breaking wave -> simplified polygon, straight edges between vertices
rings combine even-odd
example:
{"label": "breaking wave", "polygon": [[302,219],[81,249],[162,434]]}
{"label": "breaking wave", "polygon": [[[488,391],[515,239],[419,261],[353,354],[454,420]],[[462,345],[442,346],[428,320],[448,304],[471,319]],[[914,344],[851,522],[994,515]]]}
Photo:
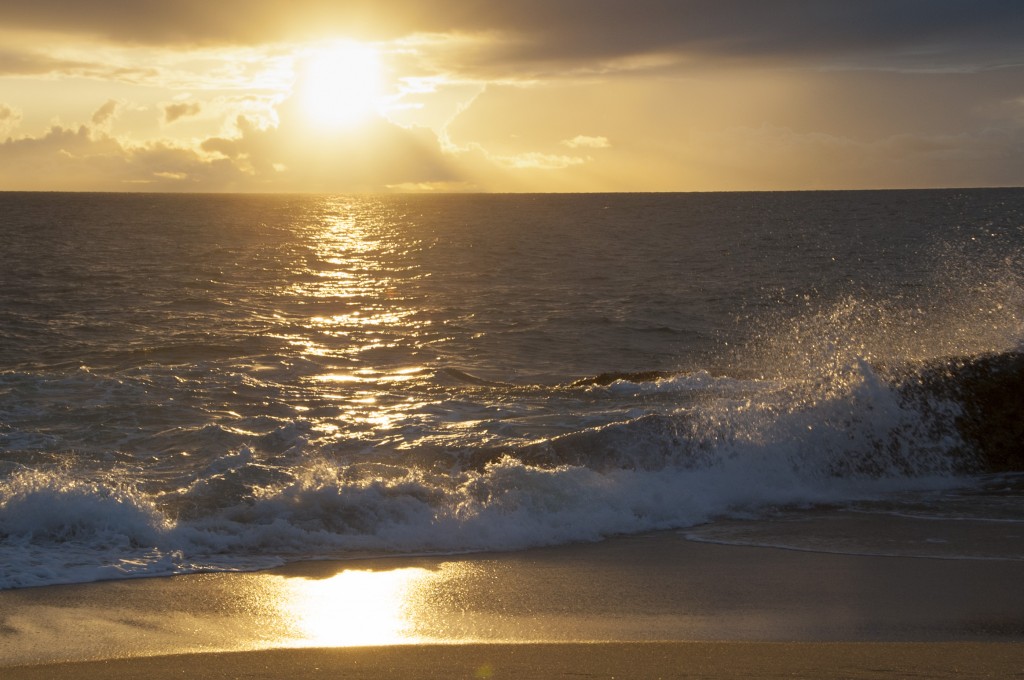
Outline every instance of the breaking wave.
{"label": "breaking wave", "polygon": [[[343,455],[326,448],[300,461],[242,448],[222,454],[178,488],[147,491],[126,472],[89,473],[66,466],[13,470],[0,485],[0,536],[10,556],[0,568],[0,587],[20,587],[70,581],[271,566],[288,560],[369,555],[503,550],[600,539],[611,535],[692,526],[720,516],[749,517],[782,506],[847,503],[897,491],[940,488],[964,483],[960,476],[993,465],[976,446],[983,436],[969,427],[989,417],[977,412],[977,390],[1014,389],[1024,377],[1022,356],[1009,353],[951,365],[928,364],[897,380],[883,376],[865,361],[854,362],[838,383],[825,389],[778,380],[743,380],[707,374],[621,376],[611,380],[583,381],[557,388],[599,398],[666,398],[686,405],[667,413],[641,415],[513,446],[395,451],[392,457]],[[294,425],[274,434],[300,446],[305,429]]]}

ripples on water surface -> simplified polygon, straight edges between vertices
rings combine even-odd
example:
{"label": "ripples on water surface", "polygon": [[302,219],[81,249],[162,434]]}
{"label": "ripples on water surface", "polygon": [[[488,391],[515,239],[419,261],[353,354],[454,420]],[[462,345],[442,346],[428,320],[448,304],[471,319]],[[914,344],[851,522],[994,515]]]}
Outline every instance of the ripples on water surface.
{"label": "ripples on water surface", "polygon": [[505,549],[691,525],[722,516],[771,514],[773,508],[862,502],[916,493],[978,484],[953,422],[959,405],[894,387],[928,358],[1016,351],[1021,338],[1024,191],[971,191],[657,195],[353,197],[0,194],[3,265],[0,277],[0,587],[212,568],[247,568],[289,559],[387,552]]}

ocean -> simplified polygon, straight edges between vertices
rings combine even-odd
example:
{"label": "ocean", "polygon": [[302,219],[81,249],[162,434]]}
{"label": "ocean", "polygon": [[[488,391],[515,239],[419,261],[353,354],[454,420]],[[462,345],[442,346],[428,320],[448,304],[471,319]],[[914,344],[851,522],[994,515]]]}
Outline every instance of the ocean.
{"label": "ocean", "polygon": [[655,531],[674,531],[684,540],[833,552],[956,559],[1024,559],[1024,483],[1019,422],[1024,332],[1024,189],[686,194],[308,196],[0,193],[0,588],[271,567],[290,561],[515,550]]}

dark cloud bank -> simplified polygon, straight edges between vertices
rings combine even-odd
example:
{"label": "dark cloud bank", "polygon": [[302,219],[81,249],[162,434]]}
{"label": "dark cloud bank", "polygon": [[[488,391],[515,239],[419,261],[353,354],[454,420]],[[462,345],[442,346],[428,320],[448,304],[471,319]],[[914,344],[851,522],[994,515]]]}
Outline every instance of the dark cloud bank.
{"label": "dark cloud bank", "polygon": [[565,61],[608,59],[653,52],[665,52],[733,59],[805,60],[887,62],[907,67],[984,68],[1024,59],[1024,3],[1016,0],[633,0],[521,0],[512,4],[487,0],[373,0],[294,0],[289,3],[267,0],[178,0],[137,0],[127,5],[121,0],[37,0],[5,8],[4,23],[10,27],[42,28],[98,35],[128,43],[181,44],[254,43],[293,39],[318,33],[347,34],[385,38],[416,32],[490,32],[506,38],[494,51],[479,56],[494,66],[546,60]]}

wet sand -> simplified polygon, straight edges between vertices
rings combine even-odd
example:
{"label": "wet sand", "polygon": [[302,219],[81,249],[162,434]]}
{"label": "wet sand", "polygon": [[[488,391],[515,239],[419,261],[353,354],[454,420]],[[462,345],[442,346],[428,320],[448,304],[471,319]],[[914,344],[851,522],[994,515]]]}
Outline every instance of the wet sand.
{"label": "wet sand", "polygon": [[303,563],[268,572],[195,575],[0,592],[0,676],[6,679],[53,677],[364,677],[900,677],[912,672],[932,677],[1005,677],[1024,672],[1024,562],[1003,560],[956,560],[840,555],[688,542],[672,532],[504,554]]}
{"label": "wet sand", "polygon": [[995,643],[816,643],[668,642],[664,643],[624,643],[445,645],[289,650],[169,656],[5,669],[4,677],[12,680],[142,678],[158,680],[193,676],[210,680],[245,678],[338,678],[371,680],[381,678],[762,678],[934,678],[1010,678],[1024,673],[1021,646]]}

